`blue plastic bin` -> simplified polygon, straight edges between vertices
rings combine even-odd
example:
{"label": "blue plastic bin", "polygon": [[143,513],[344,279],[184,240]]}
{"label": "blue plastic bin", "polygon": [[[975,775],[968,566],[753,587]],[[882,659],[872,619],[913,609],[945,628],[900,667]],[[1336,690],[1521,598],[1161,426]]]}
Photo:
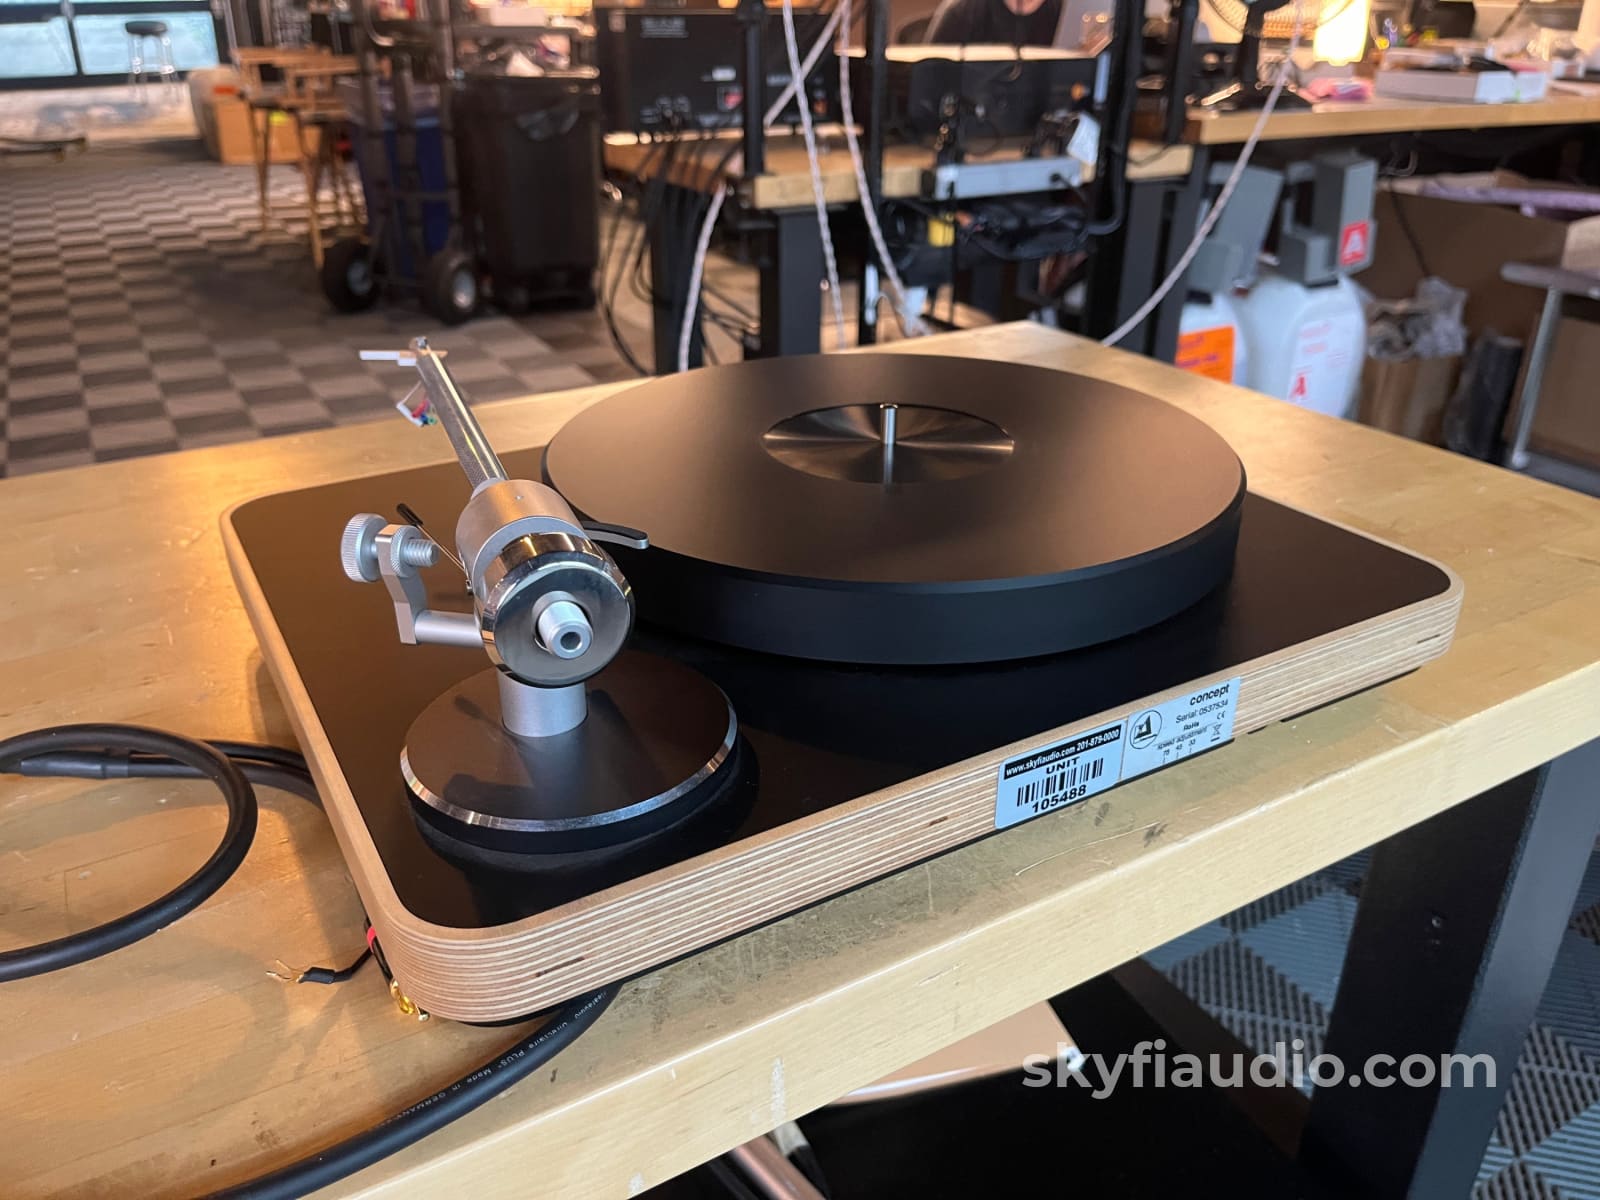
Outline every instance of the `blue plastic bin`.
{"label": "blue plastic bin", "polygon": [[[416,163],[421,191],[442,195],[446,188],[444,149],[438,121],[437,90],[431,87],[416,88]],[[368,215],[369,234],[373,232],[378,213],[374,202],[366,160],[369,152],[365,116],[357,88],[342,86],[341,91],[351,125],[352,146]],[[431,257],[448,243],[452,229],[449,206],[443,198],[419,201],[423,242],[427,255]],[[398,179],[396,128],[394,123],[392,90],[386,87],[379,94],[384,117],[383,141],[394,204],[391,213],[404,217],[408,209]],[[390,266],[399,277],[414,280],[420,278],[421,265],[413,263],[410,238],[403,235],[394,239],[397,258]]]}

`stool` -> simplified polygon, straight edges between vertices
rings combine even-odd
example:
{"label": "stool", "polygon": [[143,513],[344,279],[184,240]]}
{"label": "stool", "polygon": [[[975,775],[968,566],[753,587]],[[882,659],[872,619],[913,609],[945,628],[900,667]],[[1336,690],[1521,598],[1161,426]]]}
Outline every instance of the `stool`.
{"label": "stool", "polygon": [[1566,297],[1576,297],[1600,302],[1600,278],[1591,273],[1515,262],[1502,264],[1501,276],[1506,282],[1545,289],[1545,300],[1528,351],[1521,389],[1517,399],[1512,437],[1502,464],[1514,470],[1528,470],[1536,456],[1529,448],[1545,372],[1554,347]]}
{"label": "stool", "polygon": [[177,82],[177,69],[174,64],[167,23],[156,20],[133,20],[125,22],[124,28],[128,40],[129,62],[129,85],[133,86],[145,81],[147,60],[145,56],[146,42],[151,41],[157,42],[157,72],[162,82]]}

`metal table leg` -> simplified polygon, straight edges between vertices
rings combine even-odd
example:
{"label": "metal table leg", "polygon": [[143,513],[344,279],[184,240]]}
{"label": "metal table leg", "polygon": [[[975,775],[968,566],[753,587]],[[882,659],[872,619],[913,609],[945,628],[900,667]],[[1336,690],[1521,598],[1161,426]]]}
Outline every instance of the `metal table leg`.
{"label": "metal table leg", "polygon": [[[696,229],[686,229],[676,222],[656,219],[649,230],[652,332],[654,370],[657,375],[671,374],[678,370],[678,342],[683,320],[687,285],[694,256]],[[687,366],[692,369],[703,364],[703,333],[698,309],[688,348]],[[690,207],[686,197],[666,197],[660,208],[664,211],[688,211]],[[669,190],[681,192],[685,190],[669,184]]]}
{"label": "metal table leg", "polygon": [[[1161,277],[1161,250],[1166,197],[1171,185],[1169,180],[1136,181],[1126,185],[1123,226],[1101,240],[1095,249],[1089,277],[1088,308],[1085,314],[1085,334],[1100,339],[1113,331],[1145,301]],[[1146,318],[1120,342],[1118,347],[1138,353],[1148,353],[1152,321]]]}
{"label": "metal table leg", "polygon": [[[1600,823],[1600,745],[1599,739],[1379,844],[1365,883],[1324,1049],[1346,1067],[1346,1084],[1316,1090],[1299,1147],[1302,1164],[1372,1200],[1468,1196],[1556,956]],[[1426,1055],[1437,1068],[1429,1086],[1349,1087],[1349,1075],[1380,1053],[1392,1056],[1388,1074],[1410,1055]],[[1486,1087],[1481,1066],[1473,1086],[1462,1086],[1463,1067],[1452,1069],[1451,1086],[1440,1086],[1440,1055],[1492,1055],[1494,1084]]]}
{"label": "metal table leg", "polygon": [[308,127],[315,136],[322,138],[324,130],[315,124],[308,126],[298,108],[289,108],[288,119],[293,122],[295,139],[306,197],[309,243],[313,265],[320,270],[324,259],[324,245],[322,229],[322,216],[319,200],[322,175],[321,147],[312,150],[307,140]]}
{"label": "metal table leg", "polygon": [[[1160,267],[1151,284],[1152,292],[1176,266],[1192,239],[1200,220],[1201,202],[1205,194],[1208,163],[1206,147],[1196,145],[1194,149],[1190,172],[1173,191],[1169,217],[1165,224],[1165,250]],[[1153,358],[1170,363],[1175,361],[1182,310],[1188,298],[1186,279],[1179,279],[1146,323],[1150,338],[1146,351]]]}
{"label": "metal table leg", "polygon": [[[1102,338],[1119,326],[1153,294],[1185,251],[1198,225],[1209,165],[1206,147],[1194,146],[1191,170],[1181,179],[1134,180],[1125,184],[1124,219],[1121,228],[1098,241],[1090,268],[1088,302],[1084,329],[1088,336]],[[1118,347],[1171,363],[1176,355],[1178,328],[1187,291],[1181,279],[1152,313],[1120,342]]]}
{"label": "metal table leg", "polygon": [[266,234],[270,232],[270,193],[268,180],[270,167],[271,111],[254,103],[247,103],[247,115],[251,125],[252,148],[254,154],[258,188],[258,201],[261,233]]}
{"label": "metal table leg", "polygon": [[1546,292],[1541,314],[1530,351],[1519,399],[1513,439],[1506,456],[1506,465],[1515,470],[1525,470],[1529,464],[1528,444],[1537,411],[1543,378],[1562,313],[1563,293],[1559,287],[1549,287]]}
{"label": "metal table leg", "polygon": [[821,348],[822,297],[819,285],[824,270],[820,236],[813,208],[771,212],[774,225],[760,269],[759,298],[760,334],[756,357],[819,353]]}

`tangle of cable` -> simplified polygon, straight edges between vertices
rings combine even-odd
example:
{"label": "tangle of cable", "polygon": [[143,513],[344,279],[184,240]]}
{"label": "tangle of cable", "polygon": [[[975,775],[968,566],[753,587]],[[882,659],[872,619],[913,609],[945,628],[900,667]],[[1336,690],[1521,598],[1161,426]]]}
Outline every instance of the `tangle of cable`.
{"label": "tangle of cable", "polygon": [[[676,370],[688,370],[688,350],[700,304],[700,288],[712,230],[726,196],[725,180],[713,196],[697,238],[696,251],[691,266],[690,287],[679,332]],[[795,71],[791,61],[791,79],[764,116],[763,128],[772,126],[791,97],[796,97],[805,130],[810,131],[809,112],[803,96],[804,81],[829,42],[844,12],[844,6],[838,6],[814,43],[799,70]],[[824,206],[819,211],[822,240],[827,260],[832,267],[830,278],[841,345],[843,338],[843,314],[829,227]],[[809,158],[813,171],[814,188],[821,185],[814,150],[814,138],[808,141]],[[788,29],[792,32],[792,8]]]}
{"label": "tangle of cable", "polygon": [[800,74],[791,78],[764,114],[762,127],[769,127],[776,123],[785,105],[802,90],[804,80],[808,78],[848,10],[848,4],[838,4],[803,61]]}
{"label": "tangle of cable", "polygon": [[712,196],[698,235],[690,273],[683,320],[680,328],[677,346],[677,371],[688,371],[689,350],[700,301],[701,283],[712,233],[728,192],[726,180],[721,180]]}
{"label": "tangle of cable", "polygon": [[1180,259],[1148,299],[1115,330],[1102,339],[1102,345],[1115,346],[1150,315],[1185,274],[1200,248],[1219,220],[1240,180],[1287,81],[1289,65],[1298,46],[1302,27],[1301,11],[1304,0],[1295,0],[1293,23],[1288,47],[1274,84],[1254,125],[1219,193]]}
{"label": "tangle of cable", "polygon": [[848,54],[850,30],[849,12],[852,0],[841,0],[836,15],[842,14],[837,51],[839,74],[841,117],[855,175],[863,213],[897,320],[904,334],[909,337],[925,334],[927,330],[918,313],[912,311],[904,286],[890,254],[879,222],[876,203],[868,185],[862,152],[855,128]]}
{"label": "tangle of cable", "polygon": [[793,0],[783,0],[781,11],[786,51],[792,79],[798,83],[796,107],[800,117],[802,134],[805,143],[835,326],[837,348],[844,348],[846,339],[844,312],[838,269],[827,210],[815,136],[809,105],[805,101],[801,61],[794,19]]}

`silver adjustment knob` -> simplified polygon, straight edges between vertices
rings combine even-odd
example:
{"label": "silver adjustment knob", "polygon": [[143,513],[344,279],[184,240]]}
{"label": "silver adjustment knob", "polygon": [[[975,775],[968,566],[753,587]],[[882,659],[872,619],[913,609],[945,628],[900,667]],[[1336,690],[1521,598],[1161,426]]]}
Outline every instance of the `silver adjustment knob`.
{"label": "silver adjustment knob", "polygon": [[434,566],[440,558],[440,547],[424,534],[409,525],[385,527],[392,530],[388,544],[390,564],[396,574],[404,576],[414,573],[414,569]]}
{"label": "silver adjustment knob", "polygon": [[375,539],[388,523],[381,515],[361,512],[348,521],[341,536],[341,563],[347,577],[356,582],[377,582],[381,576],[377,557]]}

